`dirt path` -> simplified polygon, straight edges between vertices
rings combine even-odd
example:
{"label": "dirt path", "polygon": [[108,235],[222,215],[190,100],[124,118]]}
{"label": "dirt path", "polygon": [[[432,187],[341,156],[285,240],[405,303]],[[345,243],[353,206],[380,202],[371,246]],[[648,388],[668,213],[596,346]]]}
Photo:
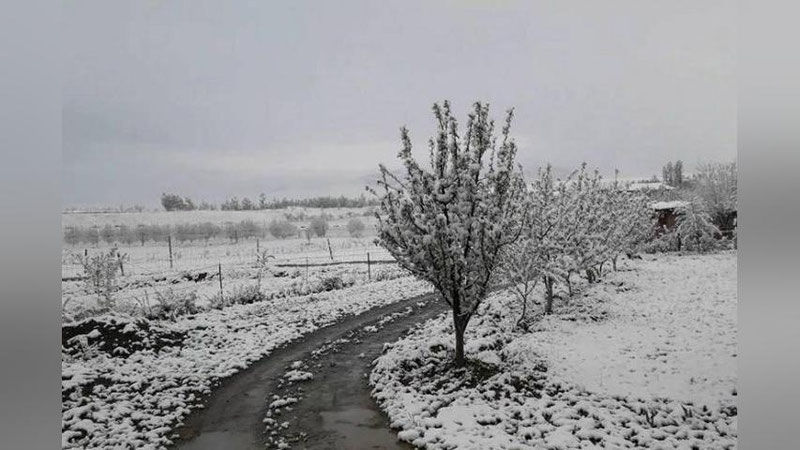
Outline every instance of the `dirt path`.
{"label": "dirt path", "polygon": [[[180,437],[175,447],[181,449],[255,449],[276,448],[283,442],[297,449],[409,449],[408,445],[400,442],[389,428],[387,419],[370,398],[366,377],[371,361],[381,353],[384,343],[395,341],[412,326],[444,311],[444,306],[430,294],[372,310],[317,331],[280,349],[217,386],[202,409],[195,410],[177,431]],[[313,373],[313,380],[286,382],[285,373],[293,369]],[[271,401],[288,398],[298,400],[287,407],[268,409]],[[268,414],[274,421],[263,423]]]}

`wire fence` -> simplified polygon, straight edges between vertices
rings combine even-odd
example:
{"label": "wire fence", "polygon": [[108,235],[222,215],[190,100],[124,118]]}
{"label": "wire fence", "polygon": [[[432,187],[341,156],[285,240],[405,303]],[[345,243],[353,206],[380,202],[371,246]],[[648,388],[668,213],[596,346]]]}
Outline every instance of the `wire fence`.
{"label": "wire fence", "polygon": [[260,256],[269,255],[267,265],[279,267],[313,267],[329,265],[356,264],[382,264],[394,262],[392,256],[383,248],[376,246],[348,248],[334,248],[329,240],[291,247],[270,245],[261,245],[259,240],[241,245],[189,246],[177,246],[168,240],[166,246],[151,246],[143,248],[131,247],[111,247],[87,249],[68,249],[62,258],[62,282],[83,278],[85,270],[79,260],[80,255],[89,256],[116,248],[120,257],[120,268],[122,276],[143,275],[175,275],[187,272],[213,271],[221,264],[228,268],[237,268],[258,267]]}

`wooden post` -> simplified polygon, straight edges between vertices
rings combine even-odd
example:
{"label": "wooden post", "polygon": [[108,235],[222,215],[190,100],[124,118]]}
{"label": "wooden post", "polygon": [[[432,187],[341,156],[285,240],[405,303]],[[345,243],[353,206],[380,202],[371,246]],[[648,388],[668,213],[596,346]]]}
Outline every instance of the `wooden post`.
{"label": "wooden post", "polygon": [[223,296],[223,278],[221,268],[221,263],[219,263],[218,266],[219,283],[220,293],[220,301],[222,301],[224,297]]}
{"label": "wooden post", "polygon": [[370,254],[371,253],[367,252],[367,260],[368,276],[368,280],[371,280],[371,267],[370,269],[371,263]]}
{"label": "wooden post", "polygon": [[145,240],[145,236],[144,232],[140,232],[141,247],[142,246],[144,246]]}
{"label": "wooden post", "polygon": [[260,253],[260,242],[258,238],[256,241],[256,250],[257,254]]}
{"label": "wooden post", "polygon": [[168,235],[169,258],[170,264],[170,269],[174,268],[173,267],[173,256],[171,239],[171,235]]}
{"label": "wooden post", "polygon": [[122,258],[118,258],[119,267],[121,272],[121,275],[124,276],[125,276],[124,268],[123,264],[123,260]]}
{"label": "wooden post", "polygon": [[87,257],[88,257],[88,249],[85,249],[84,252],[84,256]]}
{"label": "wooden post", "polygon": [[332,249],[329,238],[327,240],[331,262],[332,261],[334,260],[333,256]]}

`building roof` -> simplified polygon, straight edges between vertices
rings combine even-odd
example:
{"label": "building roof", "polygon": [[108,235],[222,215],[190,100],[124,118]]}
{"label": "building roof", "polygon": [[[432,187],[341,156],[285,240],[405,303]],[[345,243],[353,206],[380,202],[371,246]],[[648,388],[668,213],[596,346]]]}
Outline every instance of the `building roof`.
{"label": "building roof", "polygon": [[630,184],[627,188],[628,191],[642,191],[665,190],[673,190],[674,188],[661,182],[649,182],[645,183],[641,182]]}
{"label": "building roof", "polygon": [[685,201],[678,200],[674,201],[667,201],[657,202],[650,204],[651,208],[658,211],[661,210],[667,210],[679,208],[689,205],[689,202]]}

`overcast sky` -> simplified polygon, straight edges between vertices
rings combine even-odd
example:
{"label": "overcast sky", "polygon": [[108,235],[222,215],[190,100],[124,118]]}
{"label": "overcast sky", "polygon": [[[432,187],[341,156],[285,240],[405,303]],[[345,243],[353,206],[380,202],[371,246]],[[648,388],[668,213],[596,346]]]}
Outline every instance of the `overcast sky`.
{"label": "overcast sky", "polygon": [[617,167],[626,176],[651,176],[670,160],[682,159],[689,168],[700,162],[736,159],[736,2],[700,1],[549,1],[527,2],[497,1],[388,2],[382,1],[135,1],[80,1],[64,3],[63,158],[63,201],[65,205],[134,204],[157,205],[161,192],[172,192],[216,202],[230,196],[358,195],[376,175],[378,162],[392,163],[399,148],[399,126],[408,125],[420,156],[427,154],[425,143],[435,127],[429,107],[436,101],[449,98],[462,122],[473,100],[489,101],[498,120],[508,107],[516,107],[516,118],[512,131],[520,147],[519,161],[528,169],[549,162],[563,170],[585,161],[609,174]]}

